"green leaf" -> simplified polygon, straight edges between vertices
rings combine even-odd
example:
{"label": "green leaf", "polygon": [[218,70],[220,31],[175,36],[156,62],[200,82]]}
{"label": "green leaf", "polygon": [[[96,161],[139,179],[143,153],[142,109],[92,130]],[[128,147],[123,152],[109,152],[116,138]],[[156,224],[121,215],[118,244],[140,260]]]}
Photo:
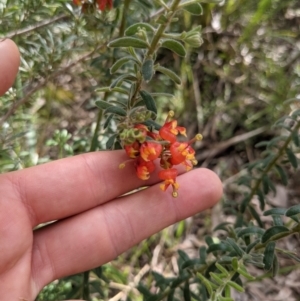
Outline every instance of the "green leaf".
{"label": "green leaf", "polygon": [[131,56],[126,56],[124,57],[119,59],[114,63],[110,69],[110,73],[112,74],[119,70],[122,66],[130,61],[134,61],[135,63],[140,64],[140,62],[136,60],[136,59]]}
{"label": "green leaf", "polygon": [[108,126],[114,115],[115,114],[110,114],[105,121],[104,125],[103,126],[103,127],[105,130]]}
{"label": "green leaf", "polygon": [[140,90],[140,92],[139,92],[141,96],[145,103],[147,109],[155,113],[156,114],[157,114],[157,110],[155,102],[152,96],[151,95],[151,94],[144,90]]}
{"label": "green leaf", "polygon": [[272,266],[272,273],[273,277],[277,276],[279,271],[279,264],[278,259],[276,254],[275,252]]}
{"label": "green leaf", "polygon": [[264,226],[259,215],[255,209],[255,208],[250,205],[249,207],[248,205],[248,208],[250,212],[253,217],[257,222],[260,227],[263,228],[264,228]]}
{"label": "green leaf", "polygon": [[107,108],[112,106],[113,105],[107,102],[108,101],[97,100],[95,103],[95,105],[99,108],[103,110],[106,110]]}
{"label": "green leaf", "polygon": [[247,235],[258,235],[260,236],[264,234],[265,230],[259,227],[258,227],[252,226],[254,227],[249,227],[241,230],[241,231],[238,232],[237,236],[240,237]]}
{"label": "green leaf", "polygon": [[257,192],[258,199],[260,204],[260,209],[263,210],[264,210],[265,204],[264,195],[260,189],[258,189]]}
{"label": "green leaf", "polygon": [[153,295],[147,287],[140,283],[139,283],[137,287],[138,290],[144,297],[149,298],[149,297],[153,297]]}
{"label": "green leaf", "polygon": [[110,88],[112,87],[103,87],[95,89],[95,92],[117,92],[119,93],[128,95],[128,91],[125,89],[118,87]]}
{"label": "green leaf", "polygon": [[286,152],[288,159],[293,167],[296,168],[298,167],[298,161],[295,155],[291,149],[289,147],[288,149],[287,147]]}
{"label": "green leaf", "polygon": [[181,84],[181,80],[179,76],[176,73],[169,69],[161,66],[157,66],[156,68],[155,66],[155,70],[160,72],[166,75],[167,76],[177,84],[179,85]]}
{"label": "green leaf", "polygon": [[300,213],[300,204],[296,205],[295,205],[291,207],[286,211],[285,215],[289,217],[293,216]]}
{"label": "green leaf", "polygon": [[227,244],[232,247],[236,254],[240,256],[241,257],[243,256],[244,252],[236,243],[234,240],[228,237],[227,238],[225,242]]}
{"label": "green leaf", "polygon": [[241,265],[243,266],[240,266],[237,270],[238,273],[246,278],[246,279],[251,280],[255,280],[255,277],[254,277],[248,273],[245,267],[246,266]]}
{"label": "green leaf", "polygon": [[184,4],[186,3],[182,3],[180,6],[180,8],[182,8],[190,13],[194,15],[201,15],[203,14],[203,10],[202,6],[198,3],[193,3],[186,5]]}
{"label": "green leaf", "polygon": [[264,243],[266,242],[276,235],[283,233],[289,232],[289,229],[287,227],[283,226],[273,226],[265,231],[264,235],[262,237],[262,243]]}
{"label": "green leaf", "polygon": [[224,280],[221,279],[216,273],[210,272],[209,274],[214,281],[219,285],[223,285],[224,284]]}
{"label": "green leaf", "polygon": [[149,46],[147,42],[143,40],[138,38],[128,37],[122,37],[111,41],[108,45],[108,47],[114,48],[117,47],[130,47],[144,49],[148,48],[148,46]]}
{"label": "green leaf", "polygon": [[189,281],[186,281],[184,286],[183,291],[184,301],[191,301],[191,295],[189,285]]}
{"label": "green leaf", "polygon": [[237,257],[233,257],[231,261],[232,269],[233,267],[234,271],[237,271],[239,267],[239,263]]}
{"label": "green leaf", "polygon": [[248,245],[246,249],[246,253],[250,253],[251,250],[259,243],[260,243],[260,239],[258,239]]}
{"label": "green leaf", "polygon": [[216,243],[210,244],[207,250],[207,254],[212,253],[210,252],[220,251],[224,251],[224,252],[228,251],[232,251],[232,248],[228,245],[223,242],[219,242],[221,243]]}
{"label": "green leaf", "polygon": [[286,208],[272,208],[274,209],[270,209],[264,212],[263,214],[264,216],[275,215],[285,215],[287,210]]}
{"label": "green leaf", "polygon": [[136,23],[128,27],[125,31],[125,35],[127,36],[131,36],[135,34],[141,29],[143,29],[149,32],[154,32],[156,29],[151,26],[150,24],[141,22],[140,23]]}
{"label": "green leaf", "polygon": [[231,224],[230,222],[223,222],[221,223],[213,229],[213,231],[222,230],[226,231],[227,233],[228,231],[228,230],[226,226],[228,225],[232,225]]}
{"label": "green leaf", "polygon": [[113,81],[110,87],[110,89],[112,89],[116,87],[117,86],[121,85],[123,81],[128,80],[132,81],[136,81],[137,80],[136,77],[130,74],[123,74]]}
{"label": "green leaf", "polygon": [[153,128],[158,131],[160,130],[161,126],[161,125],[157,123],[152,120],[146,120],[148,121],[144,121],[143,124],[144,124],[148,127]]}
{"label": "green leaf", "polygon": [[275,226],[283,226],[283,223],[282,219],[280,215],[272,215],[273,222]]}
{"label": "green leaf", "polygon": [[229,273],[226,268],[225,268],[217,262],[215,263],[217,264],[215,264],[218,270],[222,273],[227,276],[229,275]]}
{"label": "green leaf", "polygon": [[188,255],[183,251],[179,249],[178,252],[179,255],[182,260],[185,261],[190,259]]}
{"label": "green leaf", "polygon": [[186,53],[186,51],[183,45],[179,42],[175,40],[171,39],[167,39],[162,42],[161,47],[169,49],[175,53],[180,56],[185,57]]}
{"label": "green leaf", "polygon": [[199,254],[200,262],[201,264],[205,264],[206,263],[207,253],[207,248],[205,246],[201,246],[199,249]]}
{"label": "green leaf", "polygon": [[117,136],[117,134],[115,134],[111,136],[106,143],[106,148],[109,149],[113,149],[113,147],[115,140]]}
{"label": "green leaf", "polygon": [[145,81],[147,82],[151,80],[154,73],[154,71],[153,67],[154,61],[151,59],[147,59],[143,64],[141,70],[142,75]]}
{"label": "green leaf", "polygon": [[197,276],[204,285],[206,288],[210,296],[211,294],[212,296],[213,291],[212,287],[212,283],[205,277],[202,274],[198,273],[197,272]]}
{"label": "green leaf", "polygon": [[300,141],[298,132],[293,132],[292,135],[293,143],[294,141],[295,146],[300,147]]}
{"label": "green leaf", "polygon": [[271,269],[273,262],[275,253],[275,249],[276,243],[274,242],[269,242],[266,247],[264,253],[264,260],[263,258],[264,268],[267,272],[268,271]]}
{"label": "green leaf", "polygon": [[126,111],[119,107],[113,106],[109,107],[104,111],[104,114],[112,113],[113,114],[121,116],[126,116],[126,114],[127,116]]}
{"label": "green leaf", "polygon": [[288,183],[288,178],[286,173],[284,169],[279,165],[275,165],[276,169],[277,170],[279,174],[283,184],[286,186]]}
{"label": "green leaf", "polygon": [[244,288],[239,285],[236,283],[232,281],[228,281],[227,284],[236,290],[240,292],[244,292]]}

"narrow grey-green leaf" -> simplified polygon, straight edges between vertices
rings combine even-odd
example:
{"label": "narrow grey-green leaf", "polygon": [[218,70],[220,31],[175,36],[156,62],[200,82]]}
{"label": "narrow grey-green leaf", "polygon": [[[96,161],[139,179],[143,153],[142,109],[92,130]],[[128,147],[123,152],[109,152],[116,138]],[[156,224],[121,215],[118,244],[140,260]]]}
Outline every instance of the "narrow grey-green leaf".
{"label": "narrow grey-green leaf", "polygon": [[210,254],[208,253],[219,251],[228,252],[232,251],[232,248],[228,245],[223,242],[219,242],[221,243],[216,243],[210,244],[208,248],[207,249],[207,253]]}
{"label": "narrow grey-green leaf", "polygon": [[283,233],[289,232],[289,229],[287,227],[283,226],[273,226],[265,231],[264,235],[262,237],[262,243],[264,243],[266,242],[276,235]]}
{"label": "narrow grey-green leaf", "polygon": [[242,230],[238,232],[237,236],[240,237],[247,235],[258,235],[260,236],[264,234],[265,230],[259,227],[251,226],[253,227],[250,227],[243,229]]}
{"label": "narrow grey-green leaf", "polygon": [[242,266],[237,269],[237,272],[241,275],[245,277],[246,279],[251,280],[255,280],[255,277],[254,277],[248,273],[245,267],[245,266],[242,265]]}
{"label": "narrow grey-green leaf", "polygon": [[99,108],[103,110],[106,110],[107,108],[112,106],[113,105],[107,102],[108,101],[97,100],[95,103],[95,105]]}
{"label": "narrow grey-green leaf", "polygon": [[151,95],[151,94],[144,90],[142,90],[141,89],[140,94],[145,103],[147,109],[155,113],[156,114],[157,114],[157,110],[155,102],[152,96]]}
{"label": "narrow grey-green leaf", "polygon": [[288,179],[287,175],[285,171],[280,165],[276,165],[275,167],[279,174],[283,184],[286,186],[288,183]]}
{"label": "narrow grey-green leaf", "polygon": [[113,149],[113,147],[115,140],[117,136],[117,134],[115,134],[111,136],[106,143],[106,148],[109,149]]}
{"label": "narrow grey-green leaf", "polygon": [[202,15],[203,13],[203,9],[201,5],[199,4],[201,3],[192,3],[188,5],[184,5],[184,4],[183,2],[181,6],[180,4],[180,7],[192,14],[195,15]]}
{"label": "narrow grey-green leaf", "polygon": [[264,212],[263,214],[264,216],[275,215],[285,215],[287,210],[286,208],[273,208],[271,209],[270,209]]}
{"label": "narrow grey-green leaf", "polygon": [[272,273],[273,277],[277,276],[279,271],[279,264],[278,259],[276,254],[275,252],[272,266]]}
{"label": "narrow grey-green leaf", "polygon": [[189,285],[189,281],[186,281],[183,289],[184,301],[191,301],[191,295]]}
{"label": "narrow grey-green leaf", "polygon": [[283,222],[281,216],[279,215],[272,215],[273,222],[274,226],[283,226]]}
{"label": "narrow grey-green leaf", "polygon": [[233,249],[236,253],[238,255],[242,257],[244,253],[244,252],[237,244],[234,240],[228,237],[227,238],[225,242],[227,244],[233,248]]}
{"label": "narrow grey-green leaf", "polygon": [[161,46],[162,47],[169,49],[180,56],[185,57],[186,53],[186,51],[183,45],[179,42],[175,40],[171,39],[167,39],[165,40],[164,40]]}
{"label": "narrow grey-green leaf", "polygon": [[132,37],[122,37],[111,41],[108,45],[108,47],[114,48],[117,47],[130,47],[144,49],[148,48],[148,46],[149,46],[147,42],[141,39]]}
{"label": "narrow grey-green leaf", "polygon": [[120,87],[113,87],[115,88],[107,87],[103,87],[95,89],[95,92],[117,92],[119,93],[128,95],[128,90],[125,89]]}
{"label": "narrow grey-green leaf", "polygon": [[114,115],[115,114],[110,114],[105,121],[104,125],[103,126],[103,127],[105,130],[108,126]]}
{"label": "narrow grey-green leaf", "polygon": [[287,156],[290,162],[294,168],[297,168],[298,166],[298,162],[297,158],[293,152],[290,148],[287,148],[286,151]]}
{"label": "narrow grey-green leaf", "polygon": [[274,242],[269,242],[266,247],[264,253],[264,260],[263,258],[264,268],[267,272],[268,271],[271,269],[273,262],[275,254],[275,249],[276,243]]}
{"label": "narrow grey-green leaf", "polygon": [[204,285],[205,286],[207,290],[209,295],[211,295],[213,293],[212,284],[208,279],[201,274],[199,273],[197,273],[197,276]]}
{"label": "narrow grey-green leaf", "polygon": [[260,209],[263,210],[264,210],[265,204],[264,196],[263,192],[259,189],[258,188],[257,193],[258,198],[260,205]]}
{"label": "narrow grey-green leaf", "polygon": [[166,75],[167,76],[177,84],[181,85],[181,80],[179,76],[176,73],[169,69],[161,66],[157,66],[156,68],[155,66],[155,70],[160,72]]}
{"label": "narrow grey-green leaf", "polygon": [[300,204],[296,205],[295,205],[291,207],[286,211],[285,215],[289,217],[293,216],[300,213]]}
{"label": "narrow grey-green leaf", "polygon": [[141,69],[142,75],[145,81],[147,82],[151,80],[154,72],[153,67],[154,62],[153,61],[152,59],[147,59],[149,60],[146,60],[143,64]]}
{"label": "narrow grey-green leaf", "polygon": [[121,116],[126,116],[126,111],[123,109],[119,107],[113,106],[109,107],[104,111],[104,114],[112,113],[113,114]]}
{"label": "narrow grey-green leaf", "polygon": [[244,292],[244,288],[239,285],[236,283],[232,281],[228,281],[227,284],[236,290],[240,292]]}
{"label": "narrow grey-green leaf", "polygon": [[119,85],[121,85],[124,80],[136,81],[136,77],[132,75],[128,74],[123,74],[113,81],[110,87],[112,89]]}
{"label": "narrow grey-green leaf", "polygon": [[249,205],[248,208],[250,212],[253,217],[257,222],[259,226],[263,228],[264,226],[261,220],[260,216],[257,212],[255,208],[253,206]]}
{"label": "narrow grey-green leaf", "polygon": [[125,35],[127,36],[131,36],[135,34],[141,29],[143,29],[149,32],[153,32],[156,30],[150,24],[141,22],[140,23],[136,23],[128,27],[125,31]]}
{"label": "narrow grey-green leaf", "polygon": [[112,74],[119,70],[122,66],[130,61],[134,61],[135,63],[139,64],[139,63],[136,59],[131,56],[126,56],[124,57],[119,59],[114,63],[110,69],[110,73]]}

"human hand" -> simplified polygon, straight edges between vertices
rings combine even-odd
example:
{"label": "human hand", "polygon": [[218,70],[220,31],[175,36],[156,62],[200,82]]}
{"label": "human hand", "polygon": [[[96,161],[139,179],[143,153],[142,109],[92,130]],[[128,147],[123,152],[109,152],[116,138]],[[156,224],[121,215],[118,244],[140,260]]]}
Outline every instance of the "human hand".
{"label": "human hand", "polygon": [[[123,151],[106,151],[85,154],[18,171],[0,175],[0,292],[1,300],[19,301],[23,300],[32,301],[45,285],[55,279],[88,270],[106,263],[147,237],[176,222],[211,207],[221,198],[222,186],[217,176],[209,170],[199,169],[180,175],[177,179],[180,185],[180,194],[175,200],[169,193],[161,191],[158,186],[158,177],[154,175],[150,180],[144,181],[137,179],[133,165],[127,164],[125,169],[119,170],[119,164],[128,158]],[[16,47],[10,39],[0,43],[0,93],[4,93],[12,83],[18,69],[19,55]],[[150,188],[125,196],[120,196],[137,188],[148,184]],[[34,231],[35,226],[54,220],[57,222]]]}

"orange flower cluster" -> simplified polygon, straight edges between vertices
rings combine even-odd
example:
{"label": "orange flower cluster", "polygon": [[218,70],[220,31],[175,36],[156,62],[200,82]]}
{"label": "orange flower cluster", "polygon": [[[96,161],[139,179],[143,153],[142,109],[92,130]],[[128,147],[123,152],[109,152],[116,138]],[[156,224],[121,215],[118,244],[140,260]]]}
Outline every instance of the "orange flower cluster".
{"label": "orange flower cluster", "polygon": [[[112,9],[113,7],[113,0],[93,0],[94,4],[97,4],[99,10],[103,11],[107,8],[108,9]],[[73,0],[73,3],[78,6],[83,6],[83,10],[85,5],[88,5],[88,0]]]}
{"label": "orange flower cluster", "polygon": [[[140,179],[145,180],[149,179],[150,175],[155,169],[155,160],[160,158],[160,165],[162,169],[158,174],[159,178],[164,181],[159,187],[165,192],[169,186],[172,186],[173,190],[172,196],[177,198],[179,185],[176,181],[176,179],[178,172],[174,165],[183,164],[188,172],[197,163],[195,156],[195,150],[190,146],[193,142],[201,140],[202,136],[198,133],[193,140],[186,142],[181,142],[177,141],[178,134],[186,135],[186,129],[183,127],[177,126],[177,121],[173,119],[174,112],[170,111],[164,125],[160,128],[159,132],[151,132],[144,124],[138,124],[134,126],[134,129],[123,131],[120,136],[127,154],[130,158],[135,159],[135,166],[137,175]],[[119,168],[124,168],[126,164],[122,163]]]}

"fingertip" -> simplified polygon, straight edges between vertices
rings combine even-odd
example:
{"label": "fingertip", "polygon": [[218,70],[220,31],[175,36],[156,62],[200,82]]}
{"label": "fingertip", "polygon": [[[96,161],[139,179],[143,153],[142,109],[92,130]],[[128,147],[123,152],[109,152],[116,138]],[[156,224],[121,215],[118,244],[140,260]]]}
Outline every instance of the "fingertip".
{"label": "fingertip", "polygon": [[223,193],[223,189],[222,184],[218,176],[212,171],[208,169],[204,168],[199,168],[191,171],[178,177],[178,181],[180,186],[178,193],[179,194],[178,198],[174,200],[176,205],[177,215],[177,220],[183,219],[196,214],[209,208],[213,207],[221,198]]}
{"label": "fingertip", "polygon": [[14,81],[17,74],[20,62],[20,54],[18,48],[14,42],[9,39],[5,39],[0,41],[0,96],[4,94],[12,85]]}

